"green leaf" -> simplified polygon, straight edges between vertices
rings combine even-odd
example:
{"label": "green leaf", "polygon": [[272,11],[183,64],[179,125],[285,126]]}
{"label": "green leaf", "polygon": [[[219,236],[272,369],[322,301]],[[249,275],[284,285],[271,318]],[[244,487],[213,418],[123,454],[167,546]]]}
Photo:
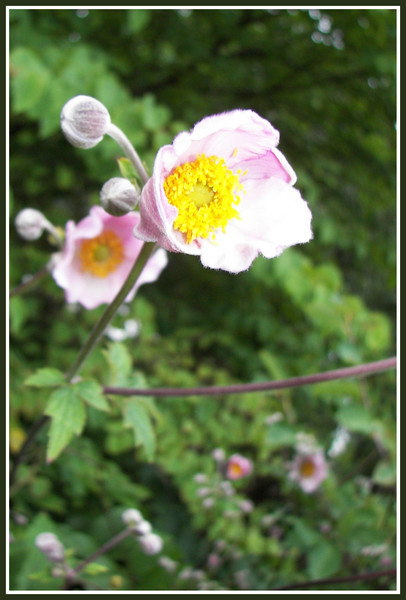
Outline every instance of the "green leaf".
{"label": "green leaf", "polygon": [[396,465],[394,462],[392,463],[386,460],[381,460],[376,466],[373,472],[372,476],[372,480],[379,485],[386,486],[392,486],[396,484],[397,473],[396,470]]}
{"label": "green leaf", "polygon": [[127,379],[131,372],[132,366],[132,358],[124,344],[120,343],[112,343],[105,354],[111,369],[110,385],[123,386],[127,385]]}
{"label": "green leaf", "polygon": [[122,157],[121,157],[117,159],[117,160],[120,172],[123,177],[129,179],[134,184],[137,180],[137,173],[129,159]]}
{"label": "green leaf", "polygon": [[339,423],[351,431],[353,431],[368,434],[376,430],[376,423],[373,416],[369,413],[367,409],[359,405],[345,405],[337,411],[336,418]]}
{"label": "green leaf", "polygon": [[83,569],[84,574],[85,573],[91,575],[97,575],[101,573],[104,573],[108,571],[108,567],[106,565],[102,565],[99,563],[94,562],[89,564]]}
{"label": "green leaf", "polygon": [[11,67],[13,74],[11,82],[14,95],[14,109],[17,113],[31,110],[42,98],[51,81],[51,77],[50,73],[34,52],[27,48],[20,47],[15,49],[10,56]]}
{"label": "green leaf", "polygon": [[63,385],[67,382],[63,373],[57,369],[49,367],[45,367],[37,370],[34,374],[30,375],[25,381],[25,385],[36,387],[51,387]]}
{"label": "green leaf", "polygon": [[296,432],[293,428],[288,425],[276,423],[269,427],[267,434],[266,440],[267,446],[273,450],[285,446],[289,446],[293,445],[296,441]]}
{"label": "green leaf", "polygon": [[79,382],[74,384],[73,386],[78,396],[84,400],[88,404],[99,410],[105,411],[109,411],[110,409],[109,405],[104,395],[102,388],[96,381],[90,380],[83,380]]}
{"label": "green leaf", "polygon": [[341,564],[341,552],[336,546],[327,541],[323,541],[312,548],[309,552],[307,556],[308,561],[307,570],[311,579],[319,579],[326,578],[337,572]]}
{"label": "green leaf", "polygon": [[132,429],[134,434],[136,445],[143,445],[147,458],[150,460],[153,456],[155,448],[155,435],[151,423],[150,417],[144,407],[135,398],[131,398],[126,403],[123,413],[123,425]]}
{"label": "green leaf", "polygon": [[65,386],[54,391],[51,396],[44,412],[52,418],[51,425],[49,431],[49,440],[47,450],[47,462],[53,461],[62,451],[68,444],[74,434],[79,435],[83,429],[86,416],[85,407],[83,402],[72,386]]}

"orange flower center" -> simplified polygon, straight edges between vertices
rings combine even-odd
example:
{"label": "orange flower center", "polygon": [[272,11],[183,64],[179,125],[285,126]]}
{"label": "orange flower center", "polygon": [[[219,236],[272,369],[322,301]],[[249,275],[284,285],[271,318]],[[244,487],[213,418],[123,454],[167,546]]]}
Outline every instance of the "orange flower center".
{"label": "orange flower center", "polygon": [[314,474],[315,470],[315,466],[313,462],[309,459],[304,459],[300,466],[300,473],[302,477],[310,477]]}
{"label": "orange flower center", "polygon": [[230,463],[228,467],[228,471],[229,475],[236,477],[241,476],[243,471],[242,470],[241,466],[237,463]]}
{"label": "orange flower center", "polygon": [[79,250],[79,258],[81,262],[81,270],[97,277],[104,278],[118,267],[121,263],[124,257],[124,252],[122,242],[119,236],[111,231],[107,230],[102,232],[99,236],[89,239],[83,241]]}

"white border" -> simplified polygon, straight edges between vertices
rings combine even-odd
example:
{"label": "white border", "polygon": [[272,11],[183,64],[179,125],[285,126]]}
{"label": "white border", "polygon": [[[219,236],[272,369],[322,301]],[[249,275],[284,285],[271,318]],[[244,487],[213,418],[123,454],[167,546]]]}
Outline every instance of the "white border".
{"label": "white border", "polygon": [[[60,5],[52,6],[42,5],[38,6],[26,5],[17,6],[10,5],[6,7],[6,64],[9,65],[9,11],[26,9],[37,10],[86,10],[95,9],[104,10],[135,9],[162,9],[169,10],[180,9],[231,10],[240,8],[249,10],[258,9],[288,10],[292,9],[301,10],[323,10],[327,9],[346,10],[384,9],[395,10],[397,14],[397,136],[396,144],[397,150],[397,229],[397,268],[397,328],[397,417],[396,429],[397,447],[397,472],[398,476],[397,487],[397,577],[396,590],[381,591],[345,590],[333,591],[293,590],[279,591],[268,590],[252,591],[232,590],[200,591],[186,590],[114,591],[110,590],[68,591],[14,591],[9,589],[9,539],[6,534],[6,593],[11,595],[32,594],[51,595],[80,594],[84,595],[91,594],[102,595],[106,594],[145,595],[165,595],[216,594],[227,595],[300,594],[306,595],[347,594],[371,595],[382,594],[399,594],[400,586],[400,450],[400,266],[400,9],[400,5],[378,6],[352,5],[347,6],[337,5],[316,5],[312,6],[286,5],[266,6],[262,5],[246,6],[211,6],[199,5],[187,6],[183,5],[167,6],[132,5],[107,6],[101,5],[82,6]],[[9,74],[7,70],[6,86],[6,216],[9,212]],[[6,218],[6,340],[9,340],[9,226]],[[7,392],[6,413],[6,457],[9,451],[9,348],[6,344],[6,388]],[[6,492],[6,524],[5,531],[8,532],[9,522],[9,490],[7,485]],[[9,481],[9,463],[7,459],[6,476]]]}

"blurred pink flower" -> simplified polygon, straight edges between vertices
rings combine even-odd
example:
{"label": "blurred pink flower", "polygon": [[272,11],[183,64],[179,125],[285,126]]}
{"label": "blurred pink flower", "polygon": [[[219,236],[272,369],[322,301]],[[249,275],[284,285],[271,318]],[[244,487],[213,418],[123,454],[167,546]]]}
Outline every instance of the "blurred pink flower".
{"label": "blurred pink flower", "polygon": [[[115,297],[128,275],[143,245],[141,241],[135,238],[132,233],[134,227],[141,220],[138,212],[132,212],[120,217],[113,217],[97,205],[90,209],[90,214],[77,224],[70,220],[66,225],[66,236],[63,251],[55,257],[52,273],[57,284],[65,290],[66,300],[71,303],[78,302],[88,309],[92,309],[102,304],[110,303]],[[148,261],[136,284],[126,298],[126,302],[131,300],[140,285],[156,280],[167,263],[166,251],[159,249]]]}
{"label": "blurred pink flower", "polygon": [[249,459],[237,454],[233,454],[235,455],[230,456],[227,462],[226,469],[226,476],[230,479],[234,480],[239,479],[250,474],[252,470],[252,463]]}
{"label": "blurred pink flower", "polygon": [[142,192],[140,203],[141,220],[134,229],[135,236],[146,241],[156,241],[166,250],[200,256],[203,266],[237,273],[246,270],[260,253],[269,259],[278,256],[289,246],[307,242],[312,238],[310,209],[294,186],[296,175],[283,154],[276,148],[279,142],[279,133],[269,122],[250,110],[235,110],[207,117],[196,124],[190,133],[182,131],[171,144],[163,146],[157,153],[153,173]]}
{"label": "blurred pink flower", "polygon": [[317,489],[322,482],[327,477],[328,469],[322,450],[311,454],[303,454],[299,453],[294,459],[289,476],[293,480],[298,482],[303,491],[307,493],[311,493]]}

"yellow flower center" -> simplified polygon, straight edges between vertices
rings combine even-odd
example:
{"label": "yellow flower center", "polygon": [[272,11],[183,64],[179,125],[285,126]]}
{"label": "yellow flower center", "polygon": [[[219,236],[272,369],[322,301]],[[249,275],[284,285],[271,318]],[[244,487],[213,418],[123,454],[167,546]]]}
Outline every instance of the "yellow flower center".
{"label": "yellow flower center", "polygon": [[310,477],[314,474],[315,470],[315,466],[313,462],[308,459],[304,459],[300,466],[300,473],[302,477]]}
{"label": "yellow flower center", "polygon": [[237,194],[242,188],[239,179],[240,170],[235,174],[227,167],[223,159],[213,156],[207,157],[203,154],[198,156],[193,162],[185,163],[177,167],[164,181],[164,190],[169,203],[176,207],[179,212],[174,222],[174,227],[186,235],[186,242],[190,243],[197,238],[207,238],[211,233],[214,240],[215,231],[220,229],[224,232],[229,221],[234,218],[239,218],[239,214],[233,205],[238,205],[240,198]]}
{"label": "yellow flower center", "polygon": [[81,271],[89,273],[97,277],[103,278],[116,269],[121,263],[124,257],[123,245],[119,236],[112,231],[106,230],[96,237],[91,239],[84,240],[81,245],[79,252],[79,258],[81,262]]}

